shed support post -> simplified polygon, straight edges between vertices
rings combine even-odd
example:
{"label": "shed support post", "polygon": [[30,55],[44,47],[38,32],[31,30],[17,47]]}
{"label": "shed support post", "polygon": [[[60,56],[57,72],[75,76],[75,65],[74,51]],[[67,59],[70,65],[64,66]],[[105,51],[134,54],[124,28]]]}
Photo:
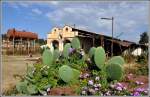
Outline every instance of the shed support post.
{"label": "shed support post", "polygon": [[21,56],[22,54],[22,38],[20,39],[21,43],[20,41],[21,49]]}
{"label": "shed support post", "polygon": [[34,50],[34,54],[35,52],[35,40],[34,38],[33,44]]}
{"label": "shed support post", "polygon": [[94,34],[92,38],[93,40],[93,48],[95,45],[95,39]]}
{"label": "shed support post", "polygon": [[29,54],[29,42],[30,44],[29,39],[27,39],[27,43],[28,41],[27,45],[28,51],[27,49],[28,52],[28,56]]}
{"label": "shed support post", "polygon": [[104,47],[104,39],[102,35],[100,38],[101,42],[101,46]]}
{"label": "shed support post", "polygon": [[14,55],[14,47],[15,45],[14,40],[14,36],[13,39],[13,57]]}

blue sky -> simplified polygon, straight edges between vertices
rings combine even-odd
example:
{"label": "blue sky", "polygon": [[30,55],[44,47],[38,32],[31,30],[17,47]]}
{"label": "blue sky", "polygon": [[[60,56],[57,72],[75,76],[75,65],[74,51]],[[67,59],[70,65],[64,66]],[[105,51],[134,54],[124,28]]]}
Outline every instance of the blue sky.
{"label": "blue sky", "polygon": [[98,33],[111,36],[111,21],[106,20],[102,20],[99,18],[104,17],[114,17],[114,36],[116,36],[123,32],[123,34],[118,38],[131,41],[138,42],[140,37],[140,34],[145,31],[148,31],[148,10],[149,6],[148,1],[133,2],[129,1],[115,2],[89,1],[84,2],[70,1],[44,1],[46,2],[38,1],[22,1],[16,2],[18,1],[14,2],[3,2],[2,5],[2,33],[6,33],[8,29],[13,28],[15,28],[19,30],[24,30],[38,33],[39,37],[42,38],[46,39],[47,35],[47,33],[51,32],[51,29],[55,26],[59,27],[63,27],[66,23],[66,25],[71,25],[75,24],[77,28],[90,31],[97,33]]}

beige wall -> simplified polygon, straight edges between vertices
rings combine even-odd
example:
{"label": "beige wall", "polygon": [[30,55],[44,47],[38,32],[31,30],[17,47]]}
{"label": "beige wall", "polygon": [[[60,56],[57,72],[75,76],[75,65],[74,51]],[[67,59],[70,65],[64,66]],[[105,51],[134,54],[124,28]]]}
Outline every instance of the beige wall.
{"label": "beige wall", "polygon": [[[47,44],[50,48],[52,46],[52,42],[55,40],[57,40],[59,43],[59,50],[62,51],[63,49],[63,47],[65,39],[70,40],[71,41],[73,37],[77,36],[78,34],[78,32],[75,32],[71,30],[73,29],[69,26],[64,26],[62,29],[57,27],[54,27],[51,31],[47,36]],[[61,39],[59,35],[62,35],[62,39]]]}

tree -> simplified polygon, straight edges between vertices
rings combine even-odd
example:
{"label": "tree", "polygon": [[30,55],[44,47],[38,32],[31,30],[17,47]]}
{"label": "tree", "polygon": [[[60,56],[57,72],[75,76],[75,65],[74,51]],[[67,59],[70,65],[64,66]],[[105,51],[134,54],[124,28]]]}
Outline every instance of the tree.
{"label": "tree", "polygon": [[140,36],[140,41],[139,42],[140,44],[144,44],[148,43],[149,37],[148,38],[148,33],[147,32],[143,32]]}
{"label": "tree", "polygon": [[42,39],[38,39],[37,41],[36,39],[36,43],[39,43],[41,45],[45,45],[46,44],[46,40]]}

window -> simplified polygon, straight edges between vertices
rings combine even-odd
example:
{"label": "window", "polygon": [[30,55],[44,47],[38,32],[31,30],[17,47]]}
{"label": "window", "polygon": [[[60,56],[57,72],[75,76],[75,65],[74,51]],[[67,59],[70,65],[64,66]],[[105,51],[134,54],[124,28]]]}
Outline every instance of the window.
{"label": "window", "polygon": [[68,28],[66,28],[66,31],[68,31]]}

